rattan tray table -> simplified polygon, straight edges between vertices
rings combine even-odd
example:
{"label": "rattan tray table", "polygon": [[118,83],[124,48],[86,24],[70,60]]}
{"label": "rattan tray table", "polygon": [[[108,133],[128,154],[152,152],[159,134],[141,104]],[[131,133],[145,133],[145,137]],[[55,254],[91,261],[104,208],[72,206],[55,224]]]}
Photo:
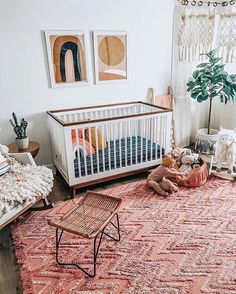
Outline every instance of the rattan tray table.
{"label": "rattan tray table", "polygon": [[[59,265],[75,266],[80,269],[90,277],[94,277],[96,274],[96,262],[103,235],[105,235],[118,242],[120,238],[119,217],[117,212],[121,204],[122,200],[118,198],[91,191],[87,191],[85,197],[68,212],[65,215],[62,219],[58,220],[49,220],[49,225],[56,227],[56,260]],[[94,238],[93,253],[93,273],[91,274],[86,270],[82,268],[79,264],[65,263],[59,261],[59,247],[62,237],[64,231],[75,234],[81,237],[90,239]],[[112,236],[105,232],[106,227],[110,224],[116,228],[118,235],[118,239]],[[112,220],[115,216],[117,222],[113,224]],[[100,234],[99,240],[97,245],[97,240]]]}

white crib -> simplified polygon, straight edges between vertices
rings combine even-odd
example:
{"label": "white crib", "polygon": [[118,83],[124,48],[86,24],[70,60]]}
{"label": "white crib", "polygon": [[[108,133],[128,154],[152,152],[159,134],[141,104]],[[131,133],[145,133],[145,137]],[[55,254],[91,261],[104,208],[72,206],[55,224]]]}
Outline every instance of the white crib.
{"label": "white crib", "polygon": [[172,111],[143,102],[139,102],[122,103],[81,108],[49,111],[49,120],[51,143],[52,147],[53,161],[57,169],[65,179],[68,184],[73,196],[76,188],[82,187],[141,172],[154,167],[161,162],[162,155],[170,151],[171,145],[171,125]]}

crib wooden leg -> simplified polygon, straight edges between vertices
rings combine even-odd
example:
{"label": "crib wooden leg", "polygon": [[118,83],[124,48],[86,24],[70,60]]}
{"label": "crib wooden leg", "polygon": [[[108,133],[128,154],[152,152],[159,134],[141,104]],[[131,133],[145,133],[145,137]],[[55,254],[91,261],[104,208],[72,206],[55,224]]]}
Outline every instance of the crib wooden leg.
{"label": "crib wooden leg", "polygon": [[72,187],[69,188],[69,193],[72,199],[75,197],[76,193],[76,188]]}

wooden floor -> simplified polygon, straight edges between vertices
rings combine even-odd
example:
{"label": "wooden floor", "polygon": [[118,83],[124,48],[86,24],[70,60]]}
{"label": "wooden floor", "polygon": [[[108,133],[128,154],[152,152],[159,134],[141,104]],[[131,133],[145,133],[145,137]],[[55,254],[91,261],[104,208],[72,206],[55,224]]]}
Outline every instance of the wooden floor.
{"label": "wooden floor", "polygon": [[[11,225],[9,225],[0,231],[0,294],[16,294],[23,293],[21,281],[19,275],[19,267],[17,264],[15,256],[14,247],[12,243],[11,234]],[[53,190],[49,198],[51,202],[55,203],[59,201],[64,201],[70,199],[69,192],[67,187],[64,181],[60,176],[56,176],[55,178]],[[140,180],[145,178],[147,174],[142,174],[114,181],[107,183],[103,183],[97,186],[89,187],[89,190],[100,191],[112,187],[131,182]],[[87,189],[82,189],[77,192],[76,197],[80,197],[84,195]]]}

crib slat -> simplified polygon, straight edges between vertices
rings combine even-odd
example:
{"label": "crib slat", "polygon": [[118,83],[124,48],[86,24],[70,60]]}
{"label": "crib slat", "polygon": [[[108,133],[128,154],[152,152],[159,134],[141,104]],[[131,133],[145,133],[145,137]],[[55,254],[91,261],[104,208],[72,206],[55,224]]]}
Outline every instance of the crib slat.
{"label": "crib slat", "polygon": [[[138,164],[138,132],[136,132],[135,141],[136,149],[135,147],[136,156],[136,160],[135,164]],[[136,126],[137,131],[139,128],[137,119],[135,122]]]}
{"label": "crib slat", "polygon": [[106,169],[105,164],[105,148],[104,141],[105,139],[104,126],[101,126],[102,138],[102,153],[103,157],[102,155],[103,159],[103,171],[105,172]]}
{"label": "crib slat", "polygon": [[79,145],[78,132],[77,128],[75,129],[74,130],[76,134],[76,144],[77,152],[78,168],[78,176],[81,177],[81,165],[80,152]]}
{"label": "crib slat", "polygon": [[111,139],[110,134],[111,124],[107,125],[109,124],[104,125],[106,126],[107,143],[108,153],[107,151],[108,157],[109,171],[111,170],[111,154],[110,141]]}
{"label": "crib slat", "polygon": [[91,131],[91,127],[89,127],[88,130],[89,139],[90,151],[90,157],[91,171],[91,175],[95,174],[94,173],[93,157],[93,153],[92,151],[93,149],[92,144]]}
{"label": "crib slat", "polygon": [[166,142],[165,144],[166,138],[164,129],[165,127],[166,121],[166,117],[165,116],[161,118],[163,118],[163,124],[162,128],[163,134],[163,146],[165,150],[166,148],[165,149],[166,146]]}
{"label": "crib slat", "polygon": [[122,134],[122,124],[120,121],[119,126],[119,150],[120,164],[120,169],[122,166],[122,146],[121,142]]}
{"label": "crib slat", "polygon": [[[124,165],[126,168],[127,164],[127,155],[128,157],[127,146],[128,146],[127,143],[127,138],[128,136],[127,131],[128,125],[126,120],[125,122],[121,123],[123,126],[123,134],[122,138],[124,139],[124,154],[125,160]],[[124,115],[125,115],[124,111],[123,114]]]}
{"label": "crib slat", "polygon": [[116,139],[118,132],[118,124],[114,123],[112,125],[112,134],[116,135],[113,138],[113,147],[114,151],[113,149],[114,155],[114,168],[117,168],[117,153],[118,155],[117,148]]}
{"label": "crib slat", "polygon": [[165,144],[165,149],[166,151],[167,143],[167,134],[168,132],[164,130],[167,130],[168,125],[167,121],[168,123],[167,116],[165,116],[165,120],[164,129],[163,129],[165,137],[165,142],[164,140]]}
{"label": "crib slat", "polygon": [[154,131],[152,127],[151,129],[151,126],[154,126],[153,122],[153,118],[150,118],[150,138],[151,143],[150,152],[150,159],[152,162],[153,158],[153,141],[154,143],[153,137],[153,133]]}
{"label": "crib slat", "polygon": [[133,146],[132,142],[133,144],[132,139],[132,132],[131,134],[132,123],[133,122],[129,121],[129,132],[128,136],[129,134],[130,144],[130,165],[134,164],[133,163],[132,160],[133,162]]}
{"label": "crib slat", "polygon": [[95,139],[96,145],[95,143],[96,149],[97,164],[97,173],[101,172],[100,171],[100,166],[99,157],[98,142],[98,131],[97,126],[93,127],[95,128]]}
{"label": "crib slat", "polygon": [[146,163],[148,160],[148,119],[145,119],[144,122],[145,128],[145,132],[146,146]]}
{"label": "crib slat", "polygon": [[[123,131],[124,147],[124,158],[125,156],[124,166],[127,167],[128,153],[128,149],[127,151],[128,146],[127,142],[128,132],[128,121],[125,121],[122,123],[123,127]],[[127,109],[124,108],[123,111],[123,116],[127,115]]]}
{"label": "crib slat", "polygon": [[142,127],[143,119],[141,119],[140,122],[140,127],[141,141],[141,149],[140,147],[141,153],[141,158],[140,163],[143,163],[143,128]]}
{"label": "crib slat", "polygon": [[[127,163],[128,167],[130,165],[132,165],[132,145],[131,130],[131,120],[128,120],[127,123],[127,142],[126,140],[127,144]],[[128,140],[130,140],[129,143],[130,141],[130,145],[129,154],[128,152]],[[128,107],[127,109],[127,113],[129,116],[130,112],[130,110]],[[129,160],[128,159],[130,159],[130,164],[128,164]]]}
{"label": "crib slat", "polygon": [[85,176],[87,176],[87,155],[88,155],[87,153],[85,141],[85,130],[86,129],[82,128],[82,137],[83,143],[84,161],[85,172]]}
{"label": "crib slat", "polygon": [[163,117],[160,117],[160,128],[159,126],[160,132],[160,158],[162,158],[162,154],[163,140],[163,132],[162,134],[163,130],[162,131],[163,127]]}
{"label": "crib slat", "polygon": [[159,135],[158,124],[159,126],[159,117],[156,117],[155,120],[155,144],[156,142],[155,151],[155,159],[159,158],[158,157],[157,154],[158,156],[157,152],[158,146],[160,144]]}

